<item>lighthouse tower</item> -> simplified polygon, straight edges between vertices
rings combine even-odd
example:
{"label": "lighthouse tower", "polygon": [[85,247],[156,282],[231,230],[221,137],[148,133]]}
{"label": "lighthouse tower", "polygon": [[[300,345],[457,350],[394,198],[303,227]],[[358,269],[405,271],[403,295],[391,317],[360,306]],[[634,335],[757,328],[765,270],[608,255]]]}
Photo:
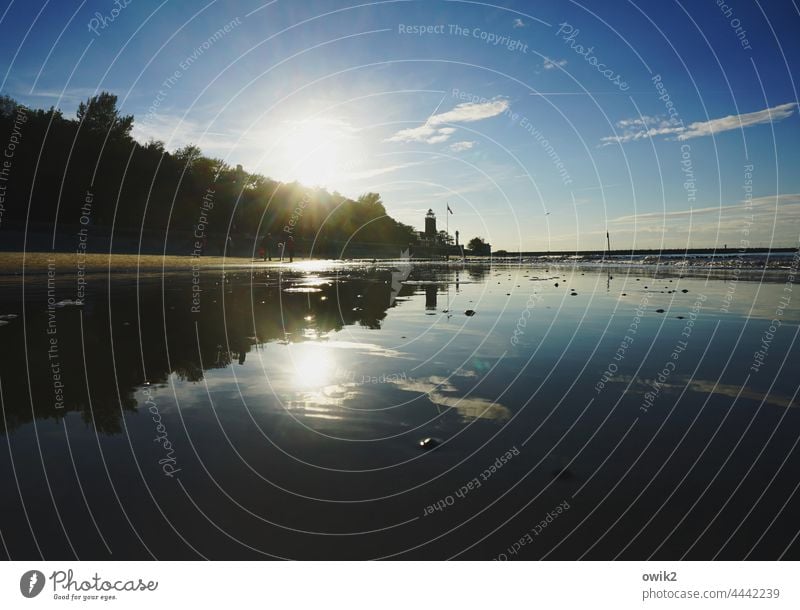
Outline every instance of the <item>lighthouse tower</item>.
{"label": "lighthouse tower", "polygon": [[426,238],[431,239],[435,239],[437,234],[436,225],[436,216],[432,209],[429,209],[425,217],[425,234]]}

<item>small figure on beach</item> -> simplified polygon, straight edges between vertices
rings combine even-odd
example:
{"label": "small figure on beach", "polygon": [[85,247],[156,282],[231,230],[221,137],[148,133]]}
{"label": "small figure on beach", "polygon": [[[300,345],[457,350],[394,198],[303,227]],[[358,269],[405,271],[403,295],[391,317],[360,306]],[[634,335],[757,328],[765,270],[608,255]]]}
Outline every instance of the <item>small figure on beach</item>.
{"label": "small figure on beach", "polygon": [[286,240],[285,244],[285,248],[288,253],[290,263],[293,262],[294,253],[295,245],[294,239],[292,235],[289,235]]}
{"label": "small figure on beach", "polygon": [[273,239],[269,231],[262,240],[261,244],[261,248],[263,251],[263,261],[271,261],[271,256],[273,245]]}

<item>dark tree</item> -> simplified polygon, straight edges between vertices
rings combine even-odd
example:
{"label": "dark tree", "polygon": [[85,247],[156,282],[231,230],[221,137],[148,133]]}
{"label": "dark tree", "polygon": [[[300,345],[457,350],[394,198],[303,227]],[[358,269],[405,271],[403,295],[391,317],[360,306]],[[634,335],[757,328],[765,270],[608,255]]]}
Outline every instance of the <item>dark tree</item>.
{"label": "dark tree", "polygon": [[148,142],[145,148],[150,151],[160,154],[164,154],[166,150],[164,141],[158,140],[151,138]]}
{"label": "dark tree", "polygon": [[[390,217],[378,193],[371,192],[354,199],[320,188],[308,188],[298,183],[283,183],[206,156],[194,143],[170,153],[159,139],[140,144],[130,136],[134,117],[120,115],[115,95],[104,92],[81,103],[75,119],[65,118],[59,109],[27,109],[21,140],[15,151],[13,179],[8,182],[4,203],[3,228],[14,226],[20,236],[28,221],[43,236],[40,244],[50,244],[54,222],[65,239],[57,241],[57,248],[73,251],[87,193],[92,195],[90,247],[101,251],[113,225],[115,251],[191,252],[195,241],[194,232],[210,188],[213,192],[213,209],[207,210],[208,221],[205,227],[209,253],[220,253],[230,231],[235,245],[233,255],[248,256],[267,232],[279,236],[289,225],[298,250],[318,256],[354,256],[395,255],[417,241],[415,229]],[[0,141],[8,141],[14,129],[19,103],[6,96],[0,96]],[[0,241],[0,249],[22,248],[22,242]]]}
{"label": "dark tree", "polygon": [[483,250],[486,246],[486,242],[482,238],[478,237],[473,237],[468,243],[468,248],[473,251],[477,252]]}
{"label": "dark tree", "polygon": [[191,166],[195,160],[199,159],[202,155],[202,152],[200,148],[193,144],[188,144],[176,150],[173,154],[176,160],[185,165]]}
{"label": "dark tree", "polygon": [[109,133],[112,138],[128,138],[132,129],[134,117],[131,115],[121,116],[117,107],[117,96],[107,92],[102,92],[98,95],[90,98],[85,102],[81,102],[77,111],[77,118],[85,130]]}
{"label": "dark tree", "polygon": [[12,116],[16,110],[18,103],[7,95],[0,95],[0,118],[8,118]]}

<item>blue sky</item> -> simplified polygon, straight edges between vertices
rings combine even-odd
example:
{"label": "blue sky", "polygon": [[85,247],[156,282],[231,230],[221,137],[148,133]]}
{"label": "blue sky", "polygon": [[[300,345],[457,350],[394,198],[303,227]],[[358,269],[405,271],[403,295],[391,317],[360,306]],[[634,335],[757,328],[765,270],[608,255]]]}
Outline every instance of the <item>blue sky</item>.
{"label": "blue sky", "polygon": [[18,0],[0,3],[0,73],[2,92],[38,108],[56,105],[71,116],[80,100],[102,89],[118,94],[123,110],[136,116],[134,135],[143,142],[155,136],[171,150],[193,141],[207,153],[280,180],[322,185],[352,197],[369,190],[380,192],[391,215],[419,227],[429,206],[441,216],[448,201],[454,212],[449,225],[466,239],[481,234],[497,248],[532,250],[601,249],[609,229],[613,247],[739,246],[797,245],[800,226],[797,90],[791,75],[797,71],[800,17],[792,3],[715,2],[496,2],[425,1],[415,2],[262,1],[188,2]]}

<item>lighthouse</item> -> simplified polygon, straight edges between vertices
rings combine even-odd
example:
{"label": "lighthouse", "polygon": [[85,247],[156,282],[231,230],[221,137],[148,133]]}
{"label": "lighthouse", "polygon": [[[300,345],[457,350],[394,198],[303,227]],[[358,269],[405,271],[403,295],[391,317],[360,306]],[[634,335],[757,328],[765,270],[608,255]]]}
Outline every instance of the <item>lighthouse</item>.
{"label": "lighthouse", "polygon": [[436,216],[432,209],[429,209],[425,217],[425,234],[426,238],[431,239],[435,239],[437,234],[436,225]]}

